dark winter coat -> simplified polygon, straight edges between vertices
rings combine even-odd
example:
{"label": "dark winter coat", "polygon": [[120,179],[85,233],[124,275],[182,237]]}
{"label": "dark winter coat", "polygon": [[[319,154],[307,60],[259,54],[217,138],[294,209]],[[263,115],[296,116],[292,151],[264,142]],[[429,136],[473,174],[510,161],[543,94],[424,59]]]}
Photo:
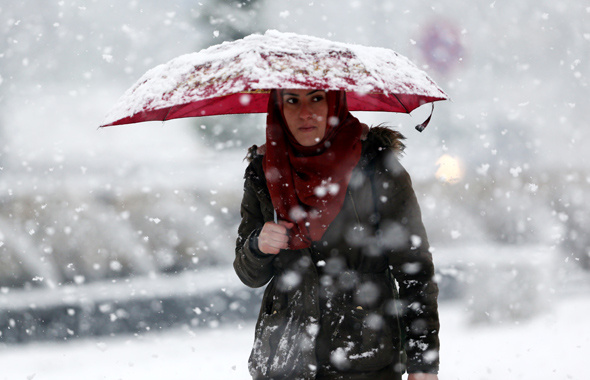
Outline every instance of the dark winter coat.
{"label": "dark winter coat", "polygon": [[386,128],[372,128],[363,144],[361,160],[353,172],[343,207],[321,240],[308,249],[297,251],[283,250],[277,255],[267,255],[257,250],[257,237],[264,223],[273,220],[273,209],[262,168],[262,155],[254,154],[245,174],[245,183],[234,265],[237,275],[249,287],[260,287],[267,284],[255,333],[255,340],[249,364],[251,374],[257,379],[381,379],[401,378],[405,361],[403,353],[407,354],[407,372],[438,372],[438,339],[437,286],[433,279],[434,270],[427,237],[409,175],[397,159],[402,150],[401,135]]}

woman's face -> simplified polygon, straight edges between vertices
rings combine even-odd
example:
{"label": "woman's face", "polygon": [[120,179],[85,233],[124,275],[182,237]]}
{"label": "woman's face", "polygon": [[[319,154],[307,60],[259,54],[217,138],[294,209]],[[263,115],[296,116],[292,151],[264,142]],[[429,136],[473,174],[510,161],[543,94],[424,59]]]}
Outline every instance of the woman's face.
{"label": "woman's face", "polygon": [[283,112],[288,128],[299,144],[303,146],[312,146],[318,144],[323,138],[326,132],[328,111],[328,106],[326,96],[326,92],[322,90],[282,90]]}

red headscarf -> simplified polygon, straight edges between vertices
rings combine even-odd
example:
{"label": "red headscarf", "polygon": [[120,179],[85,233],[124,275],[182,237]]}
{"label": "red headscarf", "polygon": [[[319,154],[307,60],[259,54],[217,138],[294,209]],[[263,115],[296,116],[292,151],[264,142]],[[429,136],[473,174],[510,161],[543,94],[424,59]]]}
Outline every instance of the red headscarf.
{"label": "red headscarf", "polygon": [[271,199],[279,220],[285,220],[293,223],[289,244],[289,249],[302,249],[310,246],[313,241],[319,241],[330,224],[341,210],[353,169],[361,159],[361,137],[363,130],[362,124],[348,112],[345,91],[326,91],[326,98],[328,105],[328,121],[324,138],[317,144],[311,147],[306,147],[299,144],[289,130],[283,112],[283,104],[280,90],[272,90],[270,96],[267,116],[266,139],[266,150],[263,166]]}

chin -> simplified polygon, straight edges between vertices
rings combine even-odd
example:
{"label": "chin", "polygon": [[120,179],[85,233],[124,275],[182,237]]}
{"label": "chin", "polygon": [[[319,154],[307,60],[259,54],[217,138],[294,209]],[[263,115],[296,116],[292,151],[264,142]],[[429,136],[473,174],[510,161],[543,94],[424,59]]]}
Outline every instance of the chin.
{"label": "chin", "polygon": [[311,147],[317,145],[319,142],[315,139],[311,140],[306,140],[302,142],[300,142],[301,145],[307,147]]}

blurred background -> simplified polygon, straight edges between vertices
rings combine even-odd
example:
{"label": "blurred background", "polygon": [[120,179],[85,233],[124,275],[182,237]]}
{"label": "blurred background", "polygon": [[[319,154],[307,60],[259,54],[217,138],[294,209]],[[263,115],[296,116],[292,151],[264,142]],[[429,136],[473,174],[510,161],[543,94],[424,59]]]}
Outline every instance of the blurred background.
{"label": "blurred background", "polygon": [[[379,113],[356,113],[367,124],[385,123],[406,135],[407,150],[402,162],[412,176],[433,249],[440,291],[443,344],[441,376],[448,378],[549,378],[523,375],[535,367],[558,378],[582,379],[582,358],[590,354],[590,328],[581,321],[590,310],[590,203],[587,198],[590,190],[590,127],[587,116],[590,96],[590,3],[576,0],[459,1],[315,0],[281,2],[268,0],[126,1],[14,0],[0,3],[0,360],[8,378],[80,378],[80,367],[50,367],[51,353],[82,363],[97,360],[95,350],[107,363],[84,378],[162,377],[158,370],[178,371],[175,378],[192,378],[195,360],[202,360],[197,378],[247,378],[246,363],[261,291],[241,286],[232,269],[247,147],[264,141],[264,115],[218,116],[97,129],[111,106],[146,71],[177,56],[271,29],[394,49],[424,69],[453,99],[436,104],[432,122],[422,134],[413,129],[429,115],[430,106],[407,115]],[[206,348],[229,339],[235,341],[233,352],[220,343],[219,348],[231,359],[220,359]],[[115,360],[131,352],[146,353],[122,364]],[[559,360],[541,363],[558,346]],[[182,355],[168,348],[190,344]],[[505,351],[496,364],[488,359]]]}

